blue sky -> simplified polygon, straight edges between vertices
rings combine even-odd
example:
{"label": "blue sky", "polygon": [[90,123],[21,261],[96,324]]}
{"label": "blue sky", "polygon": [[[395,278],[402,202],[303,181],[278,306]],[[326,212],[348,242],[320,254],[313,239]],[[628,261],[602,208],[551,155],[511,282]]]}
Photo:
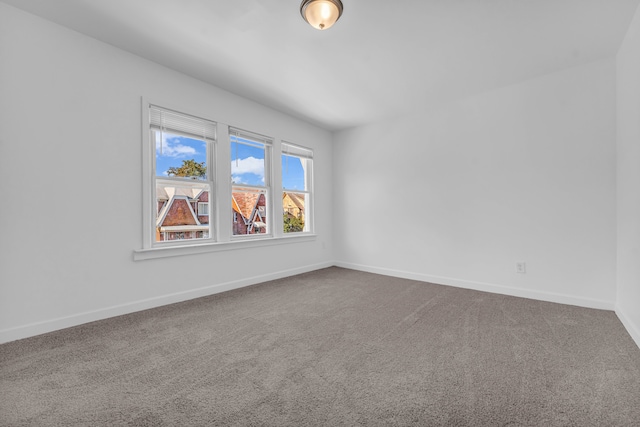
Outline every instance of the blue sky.
{"label": "blue sky", "polygon": [[292,156],[288,156],[282,155],[282,172],[283,188],[293,190],[305,190],[304,179],[304,172],[300,158]]}
{"label": "blue sky", "polygon": [[[157,176],[167,176],[167,170],[171,167],[180,167],[184,160],[193,160],[207,164],[206,143],[200,140],[174,135],[166,132],[161,135],[158,131],[156,142],[156,168]],[[237,184],[244,184],[260,186],[264,185],[264,160],[265,154],[264,149],[258,144],[254,145],[249,141],[238,138],[238,140],[247,143],[238,143],[234,137],[231,143],[231,162],[232,180]],[[282,155],[282,170],[283,188],[294,190],[304,190],[304,173],[300,158]]]}
{"label": "blue sky", "polygon": [[[232,137],[231,142],[231,167],[232,181],[236,184],[244,184],[260,186],[265,185],[264,175],[265,173],[265,152],[264,147],[259,144],[254,144],[249,141],[240,138]],[[240,143],[236,141],[242,141],[245,143]]]}
{"label": "blue sky", "polygon": [[199,163],[204,161],[207,166],[206,145],[204,141],[193,139],[164,132],[165,133],[156,132],[156,172],[157,176],[167,176],[167,170],[171,167],[178,167],[182,166],[184,160],[188,160],[192,159]]}

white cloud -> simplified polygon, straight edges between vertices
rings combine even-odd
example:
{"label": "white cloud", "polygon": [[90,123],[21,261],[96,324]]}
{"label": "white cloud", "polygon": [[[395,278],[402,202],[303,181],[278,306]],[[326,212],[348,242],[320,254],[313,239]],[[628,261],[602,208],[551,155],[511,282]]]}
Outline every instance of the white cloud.
{"label": "white cloud", "polygon": [[232,160],[231,165],[231,171],[234,176],[239,175],[250,173],[264,177],[264,159],[258,159],[253,157],[249,157],[244,159]]}
{"label": "white cloud", "polygon": [[180,140],[181,138],[165,134],[162,137],[163,142],[161,147],[160,140],[160,136],[156,140],[156,149],[158,153],[162,152],[162,156],[177,158],[181,158],[192,157],[197,154],[197,150],[193,147],[181,144]]}
{"label": "white cloud", "polygon": [[247,182],[241,177],[236,175],[232,175],[232,182],[235,184],[247,184]]}

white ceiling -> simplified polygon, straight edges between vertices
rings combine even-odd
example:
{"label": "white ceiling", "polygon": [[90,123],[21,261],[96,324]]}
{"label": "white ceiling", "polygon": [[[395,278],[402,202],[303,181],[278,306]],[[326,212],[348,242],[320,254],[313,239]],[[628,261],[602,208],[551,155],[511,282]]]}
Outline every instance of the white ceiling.
{"label": "white ceiling", "polygon": [[314,30],[299,15],[300,0],[1,0],[9,4],[245,97],[331,130],[340,129],[406,113],[564,68],[615,55],[640,0],[344,0],[344,14],[335,26],[325,31]]}

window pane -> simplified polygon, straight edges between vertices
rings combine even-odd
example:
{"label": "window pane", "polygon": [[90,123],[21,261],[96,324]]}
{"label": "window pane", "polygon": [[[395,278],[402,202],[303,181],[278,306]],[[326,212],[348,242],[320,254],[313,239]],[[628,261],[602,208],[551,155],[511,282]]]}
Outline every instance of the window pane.
{"label": "window pane", "polygon": [[155,139],[156,153],[156,176],[163,177],[185,177],[202,180],[207,180],[207,145],[206,141],[186,137],[165,132],[153,131],[153,135]]}
{"label": "window pane", "polygon": [[266,191],[239,187],[234,187],[232,193],[232,199],[233,221],[232,223],[233,235],[267,234],[267,226],[267,202]]}
{"label": "window pane", "polygon": [[284,189],[297,190],[307,190],[306,179],[306,170],[307,160],[294,156],[282,154],[282,184]]}
{"label": "window pane", "polygon": [[[155,242],[194,239],[205,239],[211,237],[211,227],[209,223],[208,208],[210,185],[201,183],[181,183],[158,179],[156,183],[156,233]],[[207,208],[207,214],[199,211],[199,207],[204,204]]]}
{"label": "window pane", "polygon": [[264,186],[268,184],[265,181],[265,145],[261,143],[255,142],[235,136],[231,136],[231,164],[232,182],[235,184],[241,184],[259,186]]}
{"label": "window pane", "polygon": [[285,233],[308,231],[305,228],[305,207],[308,206],[308,194],[285,191],[283,194],[282,206],[283,204],[283,226]]}
{"label": "window pane", "polygon": [[208,216],[209,214],[208,203],[198,202],[197,215],[200,216]]}
{"label": "window pane", "polygon": [[282,174],[283,196],[282,200],[283,222],[283,233],[309,232],[311,229],[311,205],[310,203],[311,195],[310,191],[311,187],[309,180],[311,179],[312,151],[299,146],[283,143],[281,160],[282,164]]}

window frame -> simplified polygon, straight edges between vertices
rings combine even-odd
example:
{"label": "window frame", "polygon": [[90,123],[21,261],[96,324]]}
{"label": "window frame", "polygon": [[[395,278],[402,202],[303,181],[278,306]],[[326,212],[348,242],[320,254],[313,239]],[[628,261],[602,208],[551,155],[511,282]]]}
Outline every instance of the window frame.
{"label": "window frame", "polygon": [[[216,200],[216,168],[217,132],[218,123],[213,120],[191,112],[187,112],[183,109],[177,109],[162,103],[151,102],[143,98],[142,107],[143,139],[143,249],[149,249],[176,246],[185,246],[215,242],[217,235],[217,229],[215,221],[215,212],[212,216],[212,202]],[[160,182],[173,183],[177,186],[199,188],[208,192],[209,205],[208,226],[208,237],[158,241],[156,237],[157,230],[156,223],[160,211],[157,200],[157,187]],[[159,130],[162,134],[166,128],[167,133],[192,139],[203,141],[206,148],[205,156],[207,169],[206,179],[200,180],[195,180],[189,177],[159,176],[157,172],[156,141],[156,135]],[[201,122],[206,126],[214,130],[212,135],[203,134],[201,138],[194,134],[180,129],[180,125],[165,128],[162,124],[158,130],[156,121],[151,117],[154,109],[176,116],[178,121],[183,117],[188,121]],[[186,204],[190,205],[189,199]]]}
{"label": "window frame", "polygon": [[[205,216],[209,217],[209,202],[199,202],[198,200],[197,205],[197,216]],[[206,206],[206,213],[201,213],[201,206]],[[210,193],[209,196],[211,195]]]}
{"label": "window frame", "polygon": [[[216,120],[208,114],[170,102],[158,102],[143,96],[141,101],[142,197],[142,246],[138,249],[133,249],[133,261],[139,261],[169,257],[201,254],[239,249],[256,248],[315,241],[317,237],[312,227],[308,232],[284,233],[281,220],[275,221],[275,212],[282,212],[282,208],[277,208],[275,197],[283,192],[281,178],[280,161],[284,139],[265,137],[269,139],[269,161],[265,163],[265,179],[269,179],[268,198],[266,208],[269,233],[265,234],[232,236],[233,219],[231,199],[232,185],[230,162],[231,140],[229,132],[240,128]],[[155,228],[158,205],[157,200],[156,179],[165,177],[156,177],[155,141],[151,138],[149,106],[154,106],[214,123],[216,127],[216,138],[210,144],[207,157],[209,193],[209,238],[188,239],[170,242],[155,242]],[[245,131],[249,134],[264,137],[259,133]],[[183,178],[187,182],[194,182],[190,179]]]}
{"label": "window frame", "polygon": [[[284,184],[284,178],[285,170],[280,171],[283,178],[281,185],[281,199],[284,199],[284,194],[288,192],[293,193],[305,194],[305,203],[304,210],[305,222],[304,229],[299,232],[285,232],[283,229],[283,235],[290,236],[305,234],[314,234],[314,193],[313,189],[314,177],[313,171],[314,163],[314,154],[313,149],[285,141],[281,142],[280,156],[281,160],[284,156],[295,157],[307,164],[303,168],[305,175],[305,189],[302,190],[290,188],[286,188]],[[281,215],[284,216],[285,212],[284,206],[280,206]]]}
{"label": "window frame", "polygon": [[[249,146],[262,146],[264,149],[264,185],[258,185],[233,182],[233,172],[231,172],[229,179],[230,185],[229,200],[231,205],[235,188],[240,192],[264,192],[267,219],[266,226],[267,229],[265,233],[241,234],[234,234],[234,230],[237,224],[246,222],[244,220],[230,221],[229,226],[231,230],[230,238],[233,242],[235,240],[252,239],[267,239],[275,237],[274,226],[271,213],[273,210],[273,178],[272,174],[273,168],[273,163],[274,139],[268,136],[230,126],[229,129],[230,164],[239,159],[234,159],[233,143]],[[251,222],[258,211],[258,205],[251,211]]]}

